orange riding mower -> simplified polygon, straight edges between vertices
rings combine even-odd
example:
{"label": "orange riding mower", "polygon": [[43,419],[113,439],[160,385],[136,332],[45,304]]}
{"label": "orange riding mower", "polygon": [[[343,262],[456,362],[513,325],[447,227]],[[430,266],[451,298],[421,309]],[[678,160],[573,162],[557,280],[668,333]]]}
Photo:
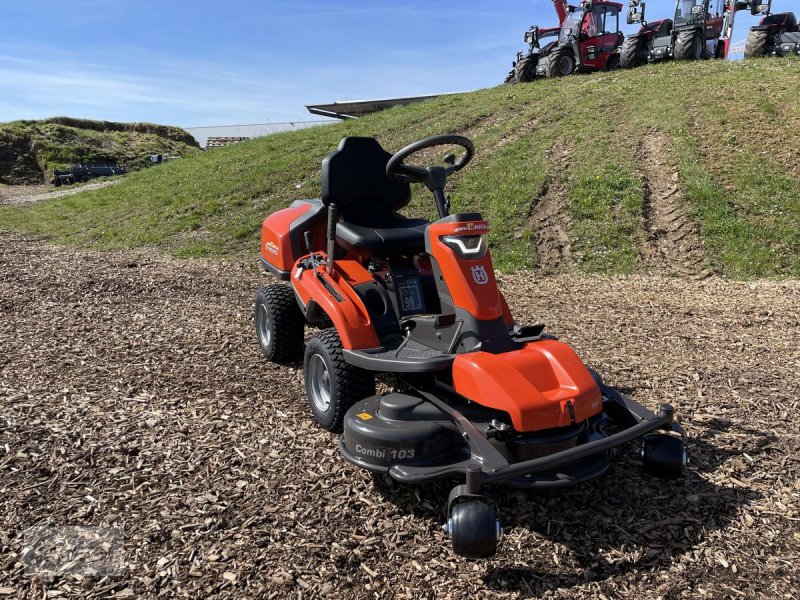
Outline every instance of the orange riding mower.
{"label": "orange riding mower", "polygon": [[[342,434],[339,451],[348,462],[401,482],[416,483],[438,478],[461,479],[448,497],[445,530],[451,535],[454,552],[472,559],[494,555],[502,529],[491,489],[498,484],[531,488],[552,488],[577,484],[607,472],[617,447],[640,437],[644,470],[664,478],[680,477],[686,465],[685,434],[666,403],[655,414],[608,386],[568,346],[545,333],[543,325],[525,326],[516,323],[497,284],[488,244],[489,223],[477,212],[449,214],[449,199],[444,192],[448,177],[466,166],[474,155],[474,144],[463,136],[445,135],[421,140],[391,155],[373,138],[347,137],[322,162],[322,199],[298,201],[266,218],[262,228],[261,260],[265,270],[285,282],[268,285],[256,295],[255,328],[265,358],[282,364],[304,360],[305,387],[313,417],[322,428]],[[412,183],[423,183],[432,193],[440,219],[434,222],[401,216],[397,211],[409,204]],[[459,152],[446,155],[441,166],[420,167],[405,163],[413,154],[437,146],[460,147]],[[375,375],[394,374],[396,391],[376,395]],[[320,329],[304,344],[304,327]]]}

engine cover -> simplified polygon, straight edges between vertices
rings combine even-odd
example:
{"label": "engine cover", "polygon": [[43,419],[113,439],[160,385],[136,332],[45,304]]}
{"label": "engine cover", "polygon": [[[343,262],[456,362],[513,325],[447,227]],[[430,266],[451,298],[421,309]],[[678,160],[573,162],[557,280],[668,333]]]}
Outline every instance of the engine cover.
{"label": "engine cover", "polygon": [[414,396],[395,392],[382,396],[373,396],[357,403],[347,412],[344,421],[344,432],[340,446],[342,453],[347,460],[361,467],[384,473],[393,465],[408,464],[427,466],[456,462],[469,457],[469,450],[451,420],[432,404]]}

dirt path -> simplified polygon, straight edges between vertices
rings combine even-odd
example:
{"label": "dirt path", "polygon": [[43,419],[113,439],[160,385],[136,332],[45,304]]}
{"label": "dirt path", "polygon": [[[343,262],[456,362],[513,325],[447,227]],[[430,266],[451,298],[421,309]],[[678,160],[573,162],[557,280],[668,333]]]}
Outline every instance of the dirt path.
{"label": "dirt path", "polygon": [[106,179],[85,184],[78,184],[67,187],[57,188],[57,191],[51,191],[55,188],[49,185],[17,186],[8,186],[0,187],[0,206],[5,205],[19,204],[35,202],[66,196],[73,195],[81,192],[110,186],[118,183],[123,180],[119,178],[113,179]]}
{"label": "dirt path", "polygon": [[649,266],[655,270],[682,275],[708,276],[710,273],[705,256],[703,244],[696,226],[686,213],[686,204],[677,179],[677,170],[666,161],[671,154],[669,144],[665,135],[654,130],[644,137],[639,154],[645,177],[644,223],[648,238],[644,253]]}
{"label": "dirt path", "polygon": [[560,140],[553,145],[549,152],[551,165],[554,170],[539,197],[533,201],[529,214],[529,226],[534,231],[537,254],[537,266],[544,274],[551,274],[568,269],[571,265],[571,248],[569,230],[569,199],[561,177],[569,168],[570,149],[566,141]]}
{"label": "dirt path", "polygon": [[[631,445],[605,478],[565,492],[536,494],[503,489],[505,536],[496,559],[471,563],[452,556],[440,527],[449,483],[416,487],[377,487],[369,476],[338,458],[336,437],[314,427],[305,404],[301,370],[265,364],[254,341],[250,302],[265,279],[248,266],[208,261],[173,261],[143,252],[99,254],[29,242],[0,233],[0,570],[1,593],[42,598],[46,588],[69,597],[260,597],[599,598],[790,598],[797,593],[800,556],[800,354],[800,283],[700,281],[658,277],[604,278],[503,276],[503,286],[520,321],[544,321],[612,383],[653,408],[663,401],[673,402],[690,434],[693,463],[685,481],[665,482],[643,476]],[[29,578],[24,573],[22,532],[30,525],[111,525],[123,530],[125,567],[121,578]]]}

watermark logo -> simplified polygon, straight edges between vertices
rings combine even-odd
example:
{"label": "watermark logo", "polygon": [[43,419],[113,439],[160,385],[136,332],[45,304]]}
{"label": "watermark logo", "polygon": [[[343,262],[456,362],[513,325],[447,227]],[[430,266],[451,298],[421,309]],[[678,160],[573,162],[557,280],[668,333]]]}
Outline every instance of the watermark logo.
{"label": "watermark logo", "polygon": [[124,537],[121,529],[115,527],[89,526],[32,526],[23,532],[23,549],[21,560],[25,568],[25,574],[29,576],[60,576],[72,574],[94,577],[121,577],[124,573],[125,556],[124,551]]}

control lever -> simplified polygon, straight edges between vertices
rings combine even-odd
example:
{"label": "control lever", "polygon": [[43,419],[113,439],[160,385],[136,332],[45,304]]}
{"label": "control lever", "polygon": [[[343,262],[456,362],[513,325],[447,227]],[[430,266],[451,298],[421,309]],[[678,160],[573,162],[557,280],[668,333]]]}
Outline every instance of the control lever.
{"label": "control lever", "polygon": [[312,235],[311,231],[304,231],[304,239],[309,256],[310,260],[311,268],[314,269],[323,262],[317,258],[313,250],[313,244]]}

